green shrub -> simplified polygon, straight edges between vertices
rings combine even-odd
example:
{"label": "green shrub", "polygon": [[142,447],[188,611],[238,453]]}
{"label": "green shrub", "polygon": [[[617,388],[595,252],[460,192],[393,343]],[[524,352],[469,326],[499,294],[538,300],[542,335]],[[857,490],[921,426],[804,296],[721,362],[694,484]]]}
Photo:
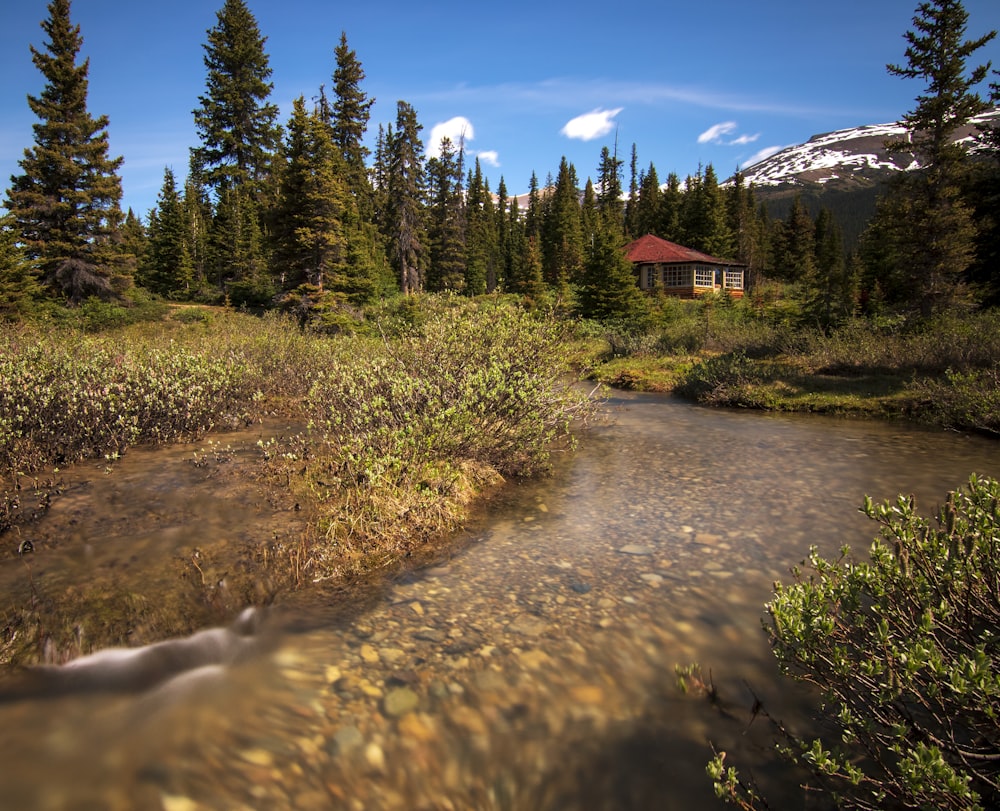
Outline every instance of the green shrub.
{"label": "green shrub", "polygon": [[[865,809],[900,808],[967,809],[996,808],[1000,802],[1000,482],[972,475],[965,490],[950,493],[933,522],[918,515],[911,497],[876,505],[866,498],[862,511],[881,526],[866,562],[854,560],[845,547],[838,560],[828,561],[812,549],[805,570],[794,570],[794,584],[777,586],[765,627],[783,673],[818,687],[824,695],[823,716],[840,733],[809,740],[789,740],[784,753],[810,771],[818,785],[845,806]],[[708,767],[719,794],[745,807],[753,807],[754,800],[719,755]]]}
{"label": "green shrub", "polygon": [[943,377],[926,379],[916,385],[916,395],[922,399],[922,417],[936,424],[957,430],[970,430],[994,436],[1000,436],[1000,364],[992,368],[963,371],[948,370]]}
{"label": "green shrub", "polygon": [[721,406],[759,406],[757,390],[763,379],[759,368],[741,351],[708,358],[692,365],[681,378],[675,390],[680,395],[702,403]]}

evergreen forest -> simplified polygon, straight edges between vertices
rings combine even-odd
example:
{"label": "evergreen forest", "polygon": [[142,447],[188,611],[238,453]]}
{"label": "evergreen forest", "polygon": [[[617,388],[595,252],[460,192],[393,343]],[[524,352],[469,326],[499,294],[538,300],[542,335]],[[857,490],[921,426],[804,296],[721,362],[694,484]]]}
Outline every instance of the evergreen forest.
{"label": "evergreen forest", "polygon": [[925,17],[925,35],[912,40],[908,65],[887,67],[904,78],[926,80],[933,89],[903,121],[922,136],[905,145],[926,168],[893,179],[858,223],[859,212],[796,198],[773,220],[739,173],[722,182],[711,164],[683,178],[641,161],[635,143],[627,160],[606,146],[596,155],[593,178],[564,159],[554,171],[527,179],[527,195],[515,196],[502,176],[494,189],[477,160],[469,161],[462,143],[443,142],[438,156],[426,158],[417,109],[400,99],[394,121],[378,123],[374,139],[363,64],[343,33],[333,52],[330,87],[304,88],[287,121],[278,120],[265,37],[244,0],[225,0],[204,44],[205,86],[193,114],[199,143],[192,145],[186,177],[166,167],[156,205],[150,212],[122,211],[121,157],[109,155],[109,120],[87,110],[89,62],[78,60],[83,36],[71,18],[70,0],[52,0],[42,27],[47,41],[30,51],[44,85],[28,102],[39,121],[6,195],[0,242],[0,318],[7,320],[93,300],[127,308],[148,299],[230,305],[254,311],[281,309],[318,328],[339,332],[362,319],[365,307],[401,293],[509,294],[577,316],[642,326],[656,306],[639,293],[622,247],[650,233],[747,267],[747,296],[758,303],[778,297],[795,303],[800,321],[827,330],[852,318],[895,312],[930,314],[955,307],[992,306],[1000,301],[1000,222],[996,190],[1000,185],[1000,140],[996,130],[984,130],[975,161],[966,145],[951,144],[948,135],[999,98],[996,82],[988,99],[976,93],[988,81],[989,65],[969,69],[967,59],[992,35],[956,46],[967,16],[959,3],[938,3]]}

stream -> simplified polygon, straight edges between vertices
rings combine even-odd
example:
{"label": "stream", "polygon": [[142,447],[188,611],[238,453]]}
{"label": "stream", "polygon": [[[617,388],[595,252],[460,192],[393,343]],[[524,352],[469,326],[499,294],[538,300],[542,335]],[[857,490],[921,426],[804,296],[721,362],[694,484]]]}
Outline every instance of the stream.
{"label": "stream", "polygon": [[[190,667],[146,689],[82,690],[0,700],[0,809],[407,809],[511,809],[522,811],[721,808],[703,771],[715,745],[729,753],[727,762],[754,773],[776,807],[810,807],[771,753],[767,727],[750,721],[754,694],[793,728],[807,729],[812,696],[779,676],[760,624],[773,585],[815,545],[829,557],[845,544],[864,554],[877,528],[857,510],[866,494],[878,501],[911,492],[925,515],[973,473],[1000,477],[1000,448],[995,441],[897,424],[705,409],[659,395],[615,393],[573,453],[557,459],[551,478],[512,484],[472,522],[445,558],[384,585],[358,615],[347,620],[336,594],[313,588],[268,610],[256,635],[221,632],[239,651],[222,662]],[[217,489],[206,488],[205,478],[254,447],[250,432],[224,440],[211,465],[193,465],[191,447],[130,451],[108,475],[92,465],[67,472],[67,492],[37,524],[32,588],[112,569],[118,582],[166,575],[168,562],[228,538],[251,545],[303,531],[293,506],[262,501],[250,485],[216,474]],[[674,666],[698,662],[718,688],[720,707],[676,689]],[[24,560],[0,559],[3,588],[24,587]],[[219,626],[232,618],[220,596]]]}

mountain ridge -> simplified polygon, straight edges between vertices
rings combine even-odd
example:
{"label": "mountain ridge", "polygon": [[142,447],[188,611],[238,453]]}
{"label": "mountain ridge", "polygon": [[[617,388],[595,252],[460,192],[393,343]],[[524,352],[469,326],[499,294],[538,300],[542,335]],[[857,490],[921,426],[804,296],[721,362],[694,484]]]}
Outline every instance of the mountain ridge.
{"label": "mountain ridge", "polygon": [[[914,153],[902,151],[891,151],[885,146],[888,141],[909,141],[909,133],[906,127],[896,121],[892,123],[865,125],[814,135],[804,143],[789,146],[741,171],[744,181],[758,188],[787,185],[796,186],[833,184],[842,188],[876,185],[894,172],[920,168]],[[984,123],[1000,121],[1000,108],[996,108],[975,118],[955,132],[955,141],[972,142],[978,133],[978,126]]]}

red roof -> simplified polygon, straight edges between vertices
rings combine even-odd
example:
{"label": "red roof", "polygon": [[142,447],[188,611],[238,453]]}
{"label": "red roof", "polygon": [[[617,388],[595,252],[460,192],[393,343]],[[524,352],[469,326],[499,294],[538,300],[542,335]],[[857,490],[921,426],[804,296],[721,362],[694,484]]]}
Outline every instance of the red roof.
{"label": "red roof", "polygon": [[700,252],[652,235],[646,235],[630,243],[626,248],[627,257],[631,263],[699,263],[731,266],[737,264],[727,260],[716,258]]}

